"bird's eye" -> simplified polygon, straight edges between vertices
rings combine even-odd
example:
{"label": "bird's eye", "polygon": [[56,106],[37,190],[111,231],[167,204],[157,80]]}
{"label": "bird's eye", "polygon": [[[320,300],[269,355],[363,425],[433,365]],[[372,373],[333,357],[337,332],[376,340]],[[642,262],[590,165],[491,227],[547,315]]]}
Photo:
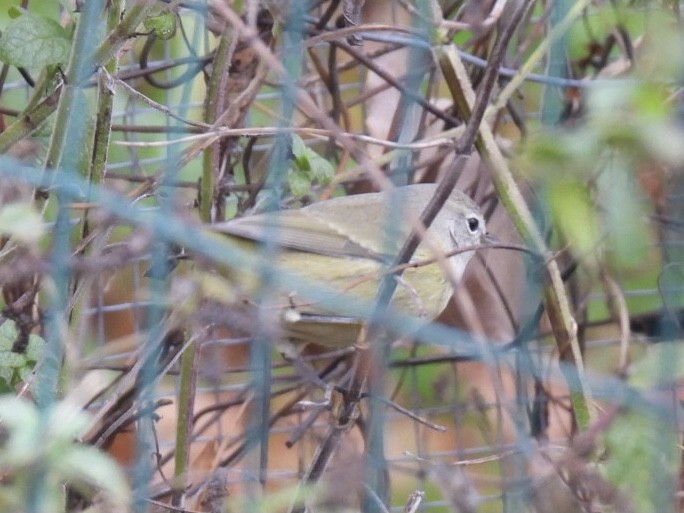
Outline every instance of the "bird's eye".
{"label": "bird's eye", "polygon": [[467,223],[468,229],[471,234],[474,234],[479,230],[480,226],[480,222],[478,218],[474,216],[472,216],[467,218]]}

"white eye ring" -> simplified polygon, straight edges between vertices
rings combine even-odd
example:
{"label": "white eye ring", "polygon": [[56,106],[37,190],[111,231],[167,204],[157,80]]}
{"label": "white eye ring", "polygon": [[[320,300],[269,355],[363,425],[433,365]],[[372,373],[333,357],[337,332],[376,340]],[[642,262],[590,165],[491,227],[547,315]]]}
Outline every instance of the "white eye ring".
{"label": "white eye ring", "polygon": [[466,218],[466,220],[467,226],[470,233],[473,234],[477,233],[480,229],[480,225],[481,225],[479,218],[475,216],[470,216]]}

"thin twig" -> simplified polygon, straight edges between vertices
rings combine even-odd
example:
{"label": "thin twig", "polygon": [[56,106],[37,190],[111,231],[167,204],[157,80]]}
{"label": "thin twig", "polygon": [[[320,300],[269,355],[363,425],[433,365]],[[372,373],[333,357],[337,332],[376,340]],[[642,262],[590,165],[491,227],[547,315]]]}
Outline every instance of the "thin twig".
{"label": "thin twig", "polygon": [[394,409],[400,413],[425,426],[438,432],[446,432],[447,428],[445,426],[431,422],[427,419],[420,416],[401,406],[395,402],[385,399],[380,396],[370,396],[364,393],[364,397],[368,397],[374,400],[376,400]]}

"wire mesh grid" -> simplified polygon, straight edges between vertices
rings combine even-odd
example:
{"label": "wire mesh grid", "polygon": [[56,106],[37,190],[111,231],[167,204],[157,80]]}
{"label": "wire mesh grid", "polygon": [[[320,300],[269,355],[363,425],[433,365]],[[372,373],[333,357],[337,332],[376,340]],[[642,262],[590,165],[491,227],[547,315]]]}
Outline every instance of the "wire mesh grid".
{"label": "wire mesh grid", "polygon": [[[567,353],[558,360],[555,324],[542,313],[544,277],[538,255],[507,249],[480,251],[439,320],[456,328],[450,332],[426,331],[437,345],[415,345],[407,329],[386,353],[371,351],[370,388],[345,427],[337,424],[355,363],[353,347],[325,351],[311,347],[292,356],[271,348],[278,331],[267,311],[248,312],[232,303],[203,240],[180,249],[180,242],[194,240],[174,223],[191,222],[208,202],[211,222],[263,208],[269,200],[255,194],[260,189],[280,190],[279,208],[299,207],[334,194],[365,192],[379,171],[399,185],[457,174],[459,185],[483,208],[491,231],[505,244],[523,244],[492,186],[490,163],[457,143],[467,127],[429,48],[430,3],[390,1],[367,6],[360,21],[374,26],[355,32],[353,15],[343,32],[342,10],[364,2],[267,3],[246,2],[242,14],[231,3],[169,2],[177,33],[166,42],[155,35],[140,36],[122,56],[116,70],[104,68],[82,88],[92,103],[97,80],[114,93],[106,171],[99,188],[130,200],[83,214],[75,195],[45,209],[67,210],[80,239],[67,251],[71,256],[64,319],[69,319],[61,389],[81,402],[96,416],[83,440],[107,450],[127,467],[142,510],[167,500],[190,510],[217,511],[253,501],[251,508],[300,511],[302,495],[313,510],[333,509],[455,511],[590,510],[594,501],[611,503],[608,480],[577,465],[584,441],[570,438],[583,423],[572,400],[582,389]],[[654,178],[664,190],[645,189],[655,205],[636,212],[650,216],[642,264],[610,267],[611,249],[619,261],[621,248],[603,248],[609,256],[600,258],[577,231],[560,223],[564,240],[546,230],[547,241],[557,249],[589,371],[588,379],[610,417],[630,386],[613,376],[627,371],[626,341],[632,358],[646,350],[650,338],[678,339],[681,230],[676,175]],[[487,72],[499,49],[505,55],[490,86],[504,91],[541,37],[574,13],[571,4],[532,2],[444,2],[442,29],[461,45],[470,80],[487,100]],[[585,115],[574,98],[586,84],[553,65],[552,51],[494,119],[502,147],[538,128],[544,115],[571,126]],[[574,62],[576,74],[592,69],[601,84],[603,68],[630,56],[631,37],[616,8],[616,27]],[[297,195],[298,178],[288,163],[298,158],[291,135],[296,133],[337,167],[335,177],[305,176],[306,193]],[[35,94],[12,69],[1,97],[4,115],[17,115]],[[544,201],[559,197],[552,184],[530,173],[528,202],[540,196],[539,227],[549,222]],[[48,128],[33,134],[26,154],[15,145],[9,154],[43,163],[49,160]],[[184,461],[179,460],[179,402],[194,413],[184,420],[192,439]],[[267,302],[279,279],[262,265],[261,301]],[[190,385],[182,382],[182,353],[195,346]],[[226,76],[214,105],[205,101],[217,69]],[[207,137],[220,113],[232,115],[219,137]],[[35,274],[46,257],[28,254],[24,275]],[[11,258],[3,263],[6,292],[18,262]],[[577,200],[572,215],[585,222],[571,182],[562,195]],[[504,44],[499,39],[514,19],[521,26]],[[6,320],[19,296],[4,292]],[[272,506],[264,501],[265,491],[285,491]],[[666,422],[669,427],[680,423],[676,404]],[[56,277],[42,271],[42,282],[60,288]],[[86,101],[78,110],[96,130]],[[55,213],[53,248],[58,246],[60,220]],[[261,250],[269,260],[278,250],[265,245]],[[206,197],[207,168],[213,181]],[[578,181],[601,181],[598,173]],[[674,490],[673,476],[660,478]],[[595,3],[596,17],[608,7]],[[314,492],[295,487],[309,482]],[[349,38],[363,34],[363,45]]]}

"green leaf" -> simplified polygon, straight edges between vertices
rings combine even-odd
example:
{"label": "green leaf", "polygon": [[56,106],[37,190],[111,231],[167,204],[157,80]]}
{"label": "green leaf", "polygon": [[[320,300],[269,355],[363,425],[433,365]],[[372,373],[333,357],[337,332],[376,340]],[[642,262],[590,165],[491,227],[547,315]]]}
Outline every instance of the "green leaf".
{"label": "green leaf", "polygon": [[606,432],[605,440],[608,457],[603,468],[609,481],[626,494],[634,505],[634,511],[644,512],[660,510],[654,502],[660,497],[667,497],[667,491],[662,489],[663,478],[667,481],[666,476],[676,475],[678,449],[676,434],[666,422],[653,416],[646,415],[642,412],[627,412],[617,418]]}
{"label": "green leaf", "polygon": [[42,355],[44,351],[45,345],[45,340],[41,337],[34,334],[29,334],[29,340],[28,345],[25,353],[28,361],[37,362]]}
{"label": "green leaf", "polygon": [[648,351],[642,359],[634,364],[629,380],[630,385],[642,390],[646,390],[660,386],[664,383],[676,383],[680,381],[684,378],[684,351],[677,344],[669,343],[663,343],[647,347]]}
{"label": "green leaf", "polygon": [[292,134],[292,152],[295,158],[295,163],[298,168],[304,170],[308,170],[310,166],[309,165],[308,157],[311,150],[307,147],[301,138],[296,134]]}
{"label": "green leaf", "polygon": [[2,351],[0,354],[0,368],[16,368],[20,367],[25,363],[25,359],[24,355],[16,353],[9,351]]}
{"label": "green leaf", "polygon": [[113,505],[116,511],[127,509],[130,498],[130,490],[122,470],[109,456],[92,447],[75,443],[74,438],[89,424],[89,416],[78,407],[69,401],[58,402],[42,413],[32,402],[10,395],[0,396],[0,421],[4,432],[0,445],[0,469],[13,478],[0,483],[0,511],[23,511],[22,507],[4,507],[22,499],[26,493],[30,493],[36,482],[40,479],[41,493],[36,511],[63,511],[63,488],[66,483],[88,497],[101,491],[109,511]]}
{"label": "green leaf", "polygon": [[15,322],[11,320],[6,320],[0,324],[0,351],[6,351],[11,349],[15,339],[17,335],[17,331]]}
{"label": "green leaf", "polygon": [[84,412],[77,408],[71,403],[67,401],[61,401],[53,406],[50,414],[49,431],[49,437],[55,441],[65,441],[70,443],[73,439],[79,436],[89,423],[89,416]]}
{"label": "green leaf", "polygon": [[9,433],[9,438],[0,449],[0,466],[8,465],[13,466],[27,465],[33,462],[40,454],[40,450],[36,447],[41,429],[39,415],[35,406],[24,400],[11,395],[0,396],[0,420]]}
{"label": "green leaf", "polygon": [[26,355],[13,352],[12,349],[18,335],[15,322],[11,320],[6,320],[0,327],[0,392],[7,392],[13,391],[13,387],[21,380],[21,369],[27,365]]}
{"label": "green leaf", "polygon": [[334,167],[325,159],[317,153],[311,150],[310,161],[310,166],[313,176],[313,178],[321,184],[326,185],[330,183],[334,174]]}
{"label": "green leaf", "polygon": [[10,380],[6,380],[0,379],[0,394],[3,395],[11,393],[15,392],[14,391],[14,389],[8,384]]}
{"label": "green leaf", "polygon": [[628,160],[616,155],[609,159],[602,172],[598,175],[596,184],[598,195],[597,201],[602,207],[605,226],[608,228],[609,244],[611,254],[621,266],[635,266],[643,262],[648,255],[648,246],[652,243],[646,221],[647,217],[646,204],[642,194],[634,180],[633,164]]}
{"label": "green leaf", "polygon": [[0,209],[0,233],[13,238],[18,241],[28,244],[36,243],[44,234],[45,229],[43,221],[40,215],[34,207],[28,203],[10,203]]}
{"label": "green leaf", "polygon": [[150,32],[160,39],[167,40],[173,37],[176,31],[176,16],[171,11],[163,10],[161,12],[148,16],[143,22],[144,27]]}
{"label": "green leaf", "polygon": [[55,462],[55,468],[62,479],[73,485],[87,485],[103,491],[108,495],[108,499],[119,505],[125,505],[130,499],[129,487],[121,470],[114,461],[105,454],[92,447],[74,445],[64,452]]}
{"label": "green leaf", "polygon": [[30,373],[42,354],[45,346],[45,342],[40,336],[30,333],[27,347],[25,353],[17,353],[11,350],[18,336],[15,322],[11,320],[7,320],[0,325],[0,393],[13,390],[14,385],[25,379]]}
{"label": "green leaf", "polygon": [[55,21],[33,13],[23,11],[21,16],[10,21],[0,37],[0,61],[19,67],[23,67],[35,70],[39,70],[48,65],[59,64],[67,62],[69,56],[71,44],[68,32]]}
{"label": "green leaf", "polygon": [[[677,472],[679,455],[676,427],[667,416],[662,416],[646,411],[633,411],[625,409],[606,430],[605,441],[608,457],[604,467],[606,477],[614,484],[627,494],[635,506],[634,511],[662,511],[661,504],[655,504],[659,497],[667,497],[668,493],[663,488]],[[642,359],[634,364],[629,379],[629,385],[645,393],[646,397],[654,397],[651,392],[656,391],[656,398],[666,387],[675,386],[684,377],[684,353],[678,342],[651,345]]]}
{"label": "green leaf", "polygon": [[307,146],[301,138],[294,133],[292,136],[292,152],[294,156],[292,163],[292,167],[289,171],[288,176],[288,183],[293,194],[297,197],[301,197],[309,193],[312,184],[315,182],[325,185],[329,184],[334,174],[334,167],[325,159],[313,150]]}
{"label": "green leaf", "polygon": [[8,11],[8,16],[9,14],[10,19],[15,19],[21,16],[25,11],[20,8],[16,6],[11,6]]}
{"label": "green leaf", "polygon": [[[18,368],[9,381],[12,383],[17,383],[26,382],[31,376],[33,372],[33,366],[29,367],[30,366],[23,366]],[[10,389],[13,390],[15,389]]]}
{"label": "green leaf", "polygon": [[0,365],[0,390],[4,393],[10,392],[14,391],[12,384],[16,381],[15,378],[15,369],[8,366],[4,366]]}
{"label": "green leaf", "polygon": [[548,201],[551,207],[554,220],[556,224],[578,254],[585,254],[592,251],[597,247],[599,240],[599,229],[595,210],[591,202],[588,191],[584,185],[578,182],[570,180],[559,180],[549,185]]}
{"label": "green leaf", "polygon": [[291,191],[294,196],[299,198],[304,196],[308,194],[311,188],[311,181],[306,174],[296,169],[291,169],[288,175],[288,184]]}

